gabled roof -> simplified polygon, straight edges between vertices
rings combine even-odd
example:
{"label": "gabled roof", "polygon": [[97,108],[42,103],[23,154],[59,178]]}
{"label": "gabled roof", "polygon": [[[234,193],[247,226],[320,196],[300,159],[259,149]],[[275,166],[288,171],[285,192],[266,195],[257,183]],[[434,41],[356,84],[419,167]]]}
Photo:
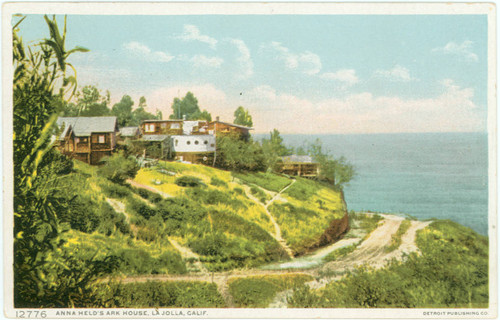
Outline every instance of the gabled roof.
{"label": "gabled roof", "polygon": [[281,157],[282,161],[284,162],[303,163],[315,163],[311,157],[307,155],[291,155],[289,156],[285,156]]}
{"label": "gabled roof", "polygon": [[117,119],[114,115],[109,117],[59,117],[56,124],[60,127],[64,125],[66,132],[66,127],[72,126],[71,127],[75,135],[76,136],[89,136],[93,133],[102,133],[115,132],[117,128],[116,120]]}
{"label": "gabled roof", "polygon": [[139,132],[139,127],[123,127],[118,131],[120,131],[120,135],[126,137],[131,137],[136,136]]}

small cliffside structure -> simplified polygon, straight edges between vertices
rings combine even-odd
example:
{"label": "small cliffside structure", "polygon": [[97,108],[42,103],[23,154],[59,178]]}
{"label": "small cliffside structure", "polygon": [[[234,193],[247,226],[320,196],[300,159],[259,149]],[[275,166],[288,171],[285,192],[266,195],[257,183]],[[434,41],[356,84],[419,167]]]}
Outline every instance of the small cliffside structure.
{"label": "small cliffside structure", "polygon": [[288,156],[281,157],[280,166],[280,172],[286,174],[295,176],[308,177],[314,177],[318,176],[319,172],[319,164],[313,161],[312,157],[305,155],[292,155]]}

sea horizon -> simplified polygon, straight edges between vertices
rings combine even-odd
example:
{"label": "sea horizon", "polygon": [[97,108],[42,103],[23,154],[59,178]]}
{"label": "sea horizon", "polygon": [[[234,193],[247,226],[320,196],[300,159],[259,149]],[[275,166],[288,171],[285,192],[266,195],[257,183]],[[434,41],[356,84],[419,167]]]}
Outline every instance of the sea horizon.
{"label": "sea horizon", "polygon": [[[432,218],[449,219],[469,227],[483,235],[488,235],[488,132],[424,132],[420,133],[313,134],[281,134],[285,144],[289,146],[299,147],[313,142],[320,138],[324,151],[328,151],[336,158],[342,156],[356,167],[357,175],[344,189],[348,210],[380,212],[407,215],[423,220]],[[253,138],[260,140],[267,135],[255,134]]]}

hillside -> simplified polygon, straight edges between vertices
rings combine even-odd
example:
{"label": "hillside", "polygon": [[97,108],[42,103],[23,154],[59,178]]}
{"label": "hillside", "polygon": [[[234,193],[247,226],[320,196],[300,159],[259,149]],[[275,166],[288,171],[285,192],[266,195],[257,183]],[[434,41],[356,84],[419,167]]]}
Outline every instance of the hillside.
{"label": "hillside", "polygon": [[325,235],[332,224],[342,218],[347,219],[346,207],[341,194],[324,185],[304,179],[293,179],[270,173],[237,174],[204,166],[169,162],[161,162],[155,167],[141,169],[135,178],[124,185],[115,184],[99,176],[97,168],[75,161],[75,171],[66,177],[67,192],[80,195],[81,208],[88,207],[88,213],[76,215],[69,218],[72,228],[66,235],[67,247],[77,250],[83,258],[114,256],[118,265],[113,272],[121,275],[136,274],[175,274],[179,273],[217,271],[254,267],[267,263],[284,260],[317,246],[328,238],[330,242],[337,238],[347,227],[346,222],[331,235]]}
{"label": "hillside", "polygon": [[161,162],[157,166],[141,169],[135,178],[124,185],[115,184],[99,176],[97,168],[75,161],[75,170],[64,178],[66,193],[79,195],[68,215],[60,218],[72,226],[65,234],[65,247],[79,259],[104,261],[108,277],[100,280],[96,292],[97,305],[109,307],[433,307],[486,307],[488,302],[488,239],[451,221],[418,221],[392,215],[367,213],[347,213],[342,194],[321,183],[267,173],[235,173],[197,165]]}

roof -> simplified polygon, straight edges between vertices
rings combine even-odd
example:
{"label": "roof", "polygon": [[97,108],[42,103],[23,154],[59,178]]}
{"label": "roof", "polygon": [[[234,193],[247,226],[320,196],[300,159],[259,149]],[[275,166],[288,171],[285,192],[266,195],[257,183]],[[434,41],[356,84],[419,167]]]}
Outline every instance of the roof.
{"label": "roof", "polygon": [[254,130],[253,128],[240,125],[234,124],[235,123],[231,123],[220,121],[214,121],[210,122],[210,124],[215,123],[219,123],[235,127],[248,130]]}
{"label": "roof", "polygon": [[155,119],[152,119],[148,120],[144,120],[140,123],[151,122],[182,122],[185,120],[179,119],[171,119],[161,120]]}
{"label": "roof", "polygon": [[289,155],[291,156],[287,156],[281,157],[281,158],[283,162],[290,162],[309,163],[317,163],[313,161],[312,157],[311,157],[307,155]]}
{"label": "roof", "polygon": [[167,135],[143,135],[142,140],[145,141],[164,141],[164,140],[169,138],[171,136]]}
{"label": "roof", "polygon": [[65,129],[64,131],[66,132],[66,127],[72,126],[71,127],[76,136],[89,136],[93,133],[100,133],[115,132],[116,128],[116,121],[117,119],[114,115],[109,117],[59,117],[56,124],[60,127],[64,125]]}
{"label": "roof", "polygon": [[120,128],[120,135],[123,136],[135,136],[137,135],[139,131],[139,127],[122,127],[124,128]]}

